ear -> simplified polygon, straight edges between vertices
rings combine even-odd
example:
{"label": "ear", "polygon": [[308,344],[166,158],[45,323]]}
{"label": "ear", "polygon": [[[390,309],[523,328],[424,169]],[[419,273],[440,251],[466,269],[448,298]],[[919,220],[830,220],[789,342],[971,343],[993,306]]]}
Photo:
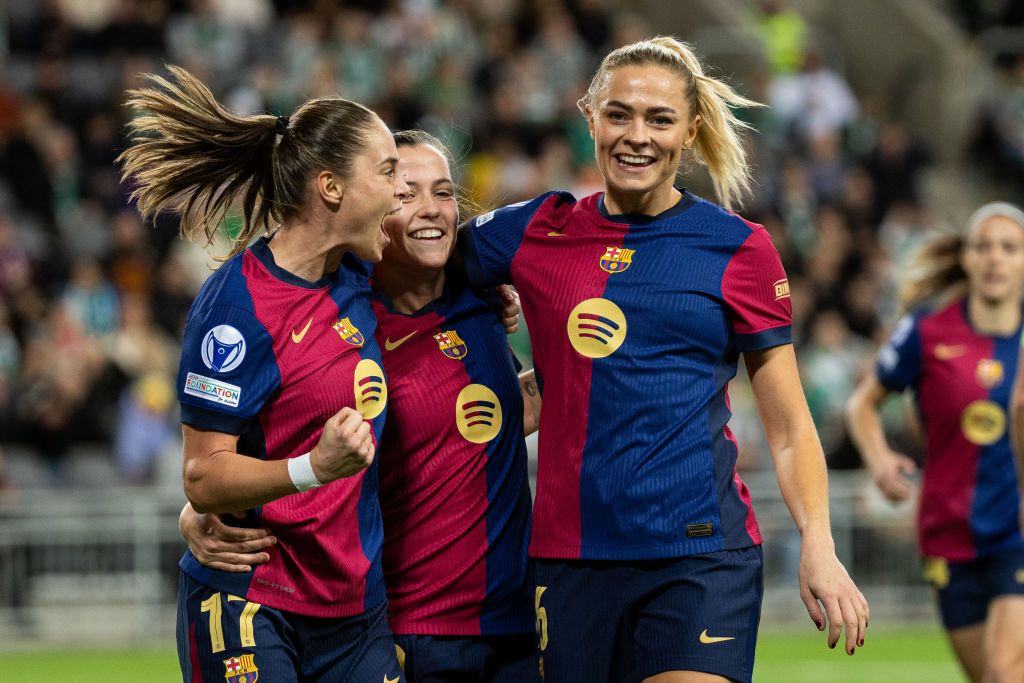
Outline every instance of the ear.
{"label": "ear", "polygon": [[586,105],[580,108],[586,120],[589,133],[591,138],[595,140],[595,132],[594,113],[593,109],[590,105]]}
{"label": "ear", "polygon": [[321,170],[314,179],[317,193],[323,202],[333,209],[337,209],[340,205],[344,197],[345,187],[338,177],[331,172],[326,170]]}
{"label": "ear", "polygon": [[693,145],[695,139],[701,126],[703,121],[701,116],[698,113],[691,122],[688,129],[686,139],[683,146],[684,150],[690,149]]}

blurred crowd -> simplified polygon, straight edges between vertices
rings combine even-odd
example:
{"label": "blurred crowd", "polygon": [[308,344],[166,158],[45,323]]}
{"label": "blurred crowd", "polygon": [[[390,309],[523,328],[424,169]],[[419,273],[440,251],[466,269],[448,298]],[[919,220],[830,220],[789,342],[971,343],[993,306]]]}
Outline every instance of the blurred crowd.
{"label": "blurred crowd", "polygon": [[[69,483],[67,463],[85,443],[105,447],[114,478],[133,483],[152,482],[161,461],[180,457],[174,381],[181,328],[191,300],[214,261],[179,240],[173,215],[143,225],[112,162],[124,145],[125,91],[142,83],[138,75],[178,63],[200,76],[232,110],[242,113],[288,113],[305,98],[335,93],[365,103],[396,128],[425,128],[447,142],[462,162],[461,178],[478,206],[488,208],[561,187],[582,196],[600,187],[586,125],[575,106],[602,54],[658,31],[614,0],[349,0],[9,0],[0,21],[0,443],[36,453],[52,483]],[[874,348],[897,315],[897,276],[910,251],[943,227],[922,200],[921,180],[930,162],[930,150],[887,112],[877,93],[858,92],[815,51],[804,18],[778,1],[749,2],[746,28],[764,52],[733,84],[771,108],[740,112],[759,132],[750,138],[758,189],[742,213],[769,228],[790,275],[799,353],[807,394],[833,468],[859,465],[842,428],[840,410],[860,373],[870,368]],[[1024,187],[1024,58],[1006,64],[1007,89],[986,108],[977,137],[980,158],[1012,189]],[[739,382],[731,395],[746,467],[766,467],[767,456],[747,391]],[[695,173],[692,187],[711,197],[707,178]],[[524,356],[530,353],[522,337],[515,344]]]}

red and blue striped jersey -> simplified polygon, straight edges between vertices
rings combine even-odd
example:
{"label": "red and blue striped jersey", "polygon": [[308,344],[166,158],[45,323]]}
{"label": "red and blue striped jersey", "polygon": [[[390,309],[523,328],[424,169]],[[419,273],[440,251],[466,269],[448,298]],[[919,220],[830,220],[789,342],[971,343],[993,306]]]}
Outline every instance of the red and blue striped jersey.
{"label": "red and blue striped jersey", "polygon": [[673,557],[751,546],[761,541],[748,490],[736,472],[737,445],[729,427],[728,381],[735,375],[739,353],[791,343],[791,314],[788,283],[779,258],[765,230],[685,191],[677,205],[657,216],[608,216],[600,193],[577,201],[567,193],[552,193],[480,216],[463,233],[466,268],[474,285],[485,286],[512,281],[520,291],[542,392],[537,489],[530,555],[543,558],[646,559]]}
{"label": "red and blue striped jersey", "polygon": [[526,633],[534,630],[533,610],[526,566],[531,504],[523,429],[523,403],[513,357],[495,308],[449,274],[444,295],[413,315],[398,314],[383,295],[375,294],[374,308],[378,318],[377,336],[390,382],[389,416],[380,450],[381,502],[385,535],[383,562],[389,602],[389,621],[394,632],[403,634],[460,636]]}
{"label": "red and blue striped jersey", "polygon": [[1009,400],[1018,360],[1020,331],[1004,338],[978,334],[969,323],[966,300],[959,299],[934,311],[917,311],[901,320],[878,356],[877,375],[882,385],[893,392],[914,388],[916,403],[926,434],[926,454],[918,514],[918,536],[921,554],[961,562],[1024,546],[1019,527],[1019,499],[1016,470],[1008,426]]}
{"label": "red and blue striped jersey", "polygon": [[[348,254],[338,271],[311,284],[276,266],[266,240],[261,240],[226,263],[208,278],[191,308],[186,325],[177,383],[183,424],[239,436],[237,452],[259,459],[293,458],[311,450],[319,441],[325,421],[345,406],[357,408],[372,422],[374,439],[380,439],[388,394],[375,335],[376,321],[370,306],[369,267]],[[248,512],[247,524],[268,527],[279,542],[268,550],[271,560],[247,573],[227,573],[204,567],[187,551],[180,568],[201,584],[283,610],[318,617],[342,617],[361,613],[386,599],[380,560],[383,531],[378,499],[377,464],[363,472],[310,491],[288,495]]]}

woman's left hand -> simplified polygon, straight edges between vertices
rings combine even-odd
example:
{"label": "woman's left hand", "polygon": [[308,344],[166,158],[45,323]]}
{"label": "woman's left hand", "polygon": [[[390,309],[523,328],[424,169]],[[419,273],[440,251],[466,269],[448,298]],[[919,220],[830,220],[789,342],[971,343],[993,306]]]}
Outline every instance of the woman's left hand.
{"label": "woman's left hand", "polygon": [[519,296],[515,289],[510,285],[501,285],[497,288],[504,305],[501,314],[502,321],[507,334],[512,334],[518,331],[519,316],[521,312],[521,308]]}
{"label": "woman's left hand", "polygon": [[869,607],[865,597],[855,584],[842,564],[836,556],[831,543],[817,543],[805,540],[802,544],[799,570],[800,594],[810,616],[820,631],[825,629],[827,617],[829,631],[827,644],[833,649],[839,640],[841,631],[845,624],[845,649],[848,655],[854,654],[856,648],[864,645],[869,616]]}
{"label": "woman's left hand", "polygon": [[277,542],[267,529],[235,527],[224,523],[219,514],[198,514],[187,502],[179,515],[179,530],[196,559],[205,566],[222,571],[238,573],[251,571],[254,565],[264,564],[271,559],[266,550]]}

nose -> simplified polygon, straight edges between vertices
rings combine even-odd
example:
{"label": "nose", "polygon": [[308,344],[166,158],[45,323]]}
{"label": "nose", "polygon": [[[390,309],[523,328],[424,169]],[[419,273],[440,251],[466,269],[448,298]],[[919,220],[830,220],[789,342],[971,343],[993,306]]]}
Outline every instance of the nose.
{"label": "nose", "polygon": [[650,137],[646,122],[643,117],[637,116],[632,120],[627,129],[624,140],[628,145],[639,147],[646,145],[650,142]]}
{"label": "nose", "polygon": [[396,181],[394,195],[399,198],[410,193],[410,189],[403,175],[399,174]]}
{"label": "nose", "polygon": [[440,208],[437,200],[432,193],[427,192],[418,212],[417,213],[421,216],[430,218],[438,216],[440,213]]}

